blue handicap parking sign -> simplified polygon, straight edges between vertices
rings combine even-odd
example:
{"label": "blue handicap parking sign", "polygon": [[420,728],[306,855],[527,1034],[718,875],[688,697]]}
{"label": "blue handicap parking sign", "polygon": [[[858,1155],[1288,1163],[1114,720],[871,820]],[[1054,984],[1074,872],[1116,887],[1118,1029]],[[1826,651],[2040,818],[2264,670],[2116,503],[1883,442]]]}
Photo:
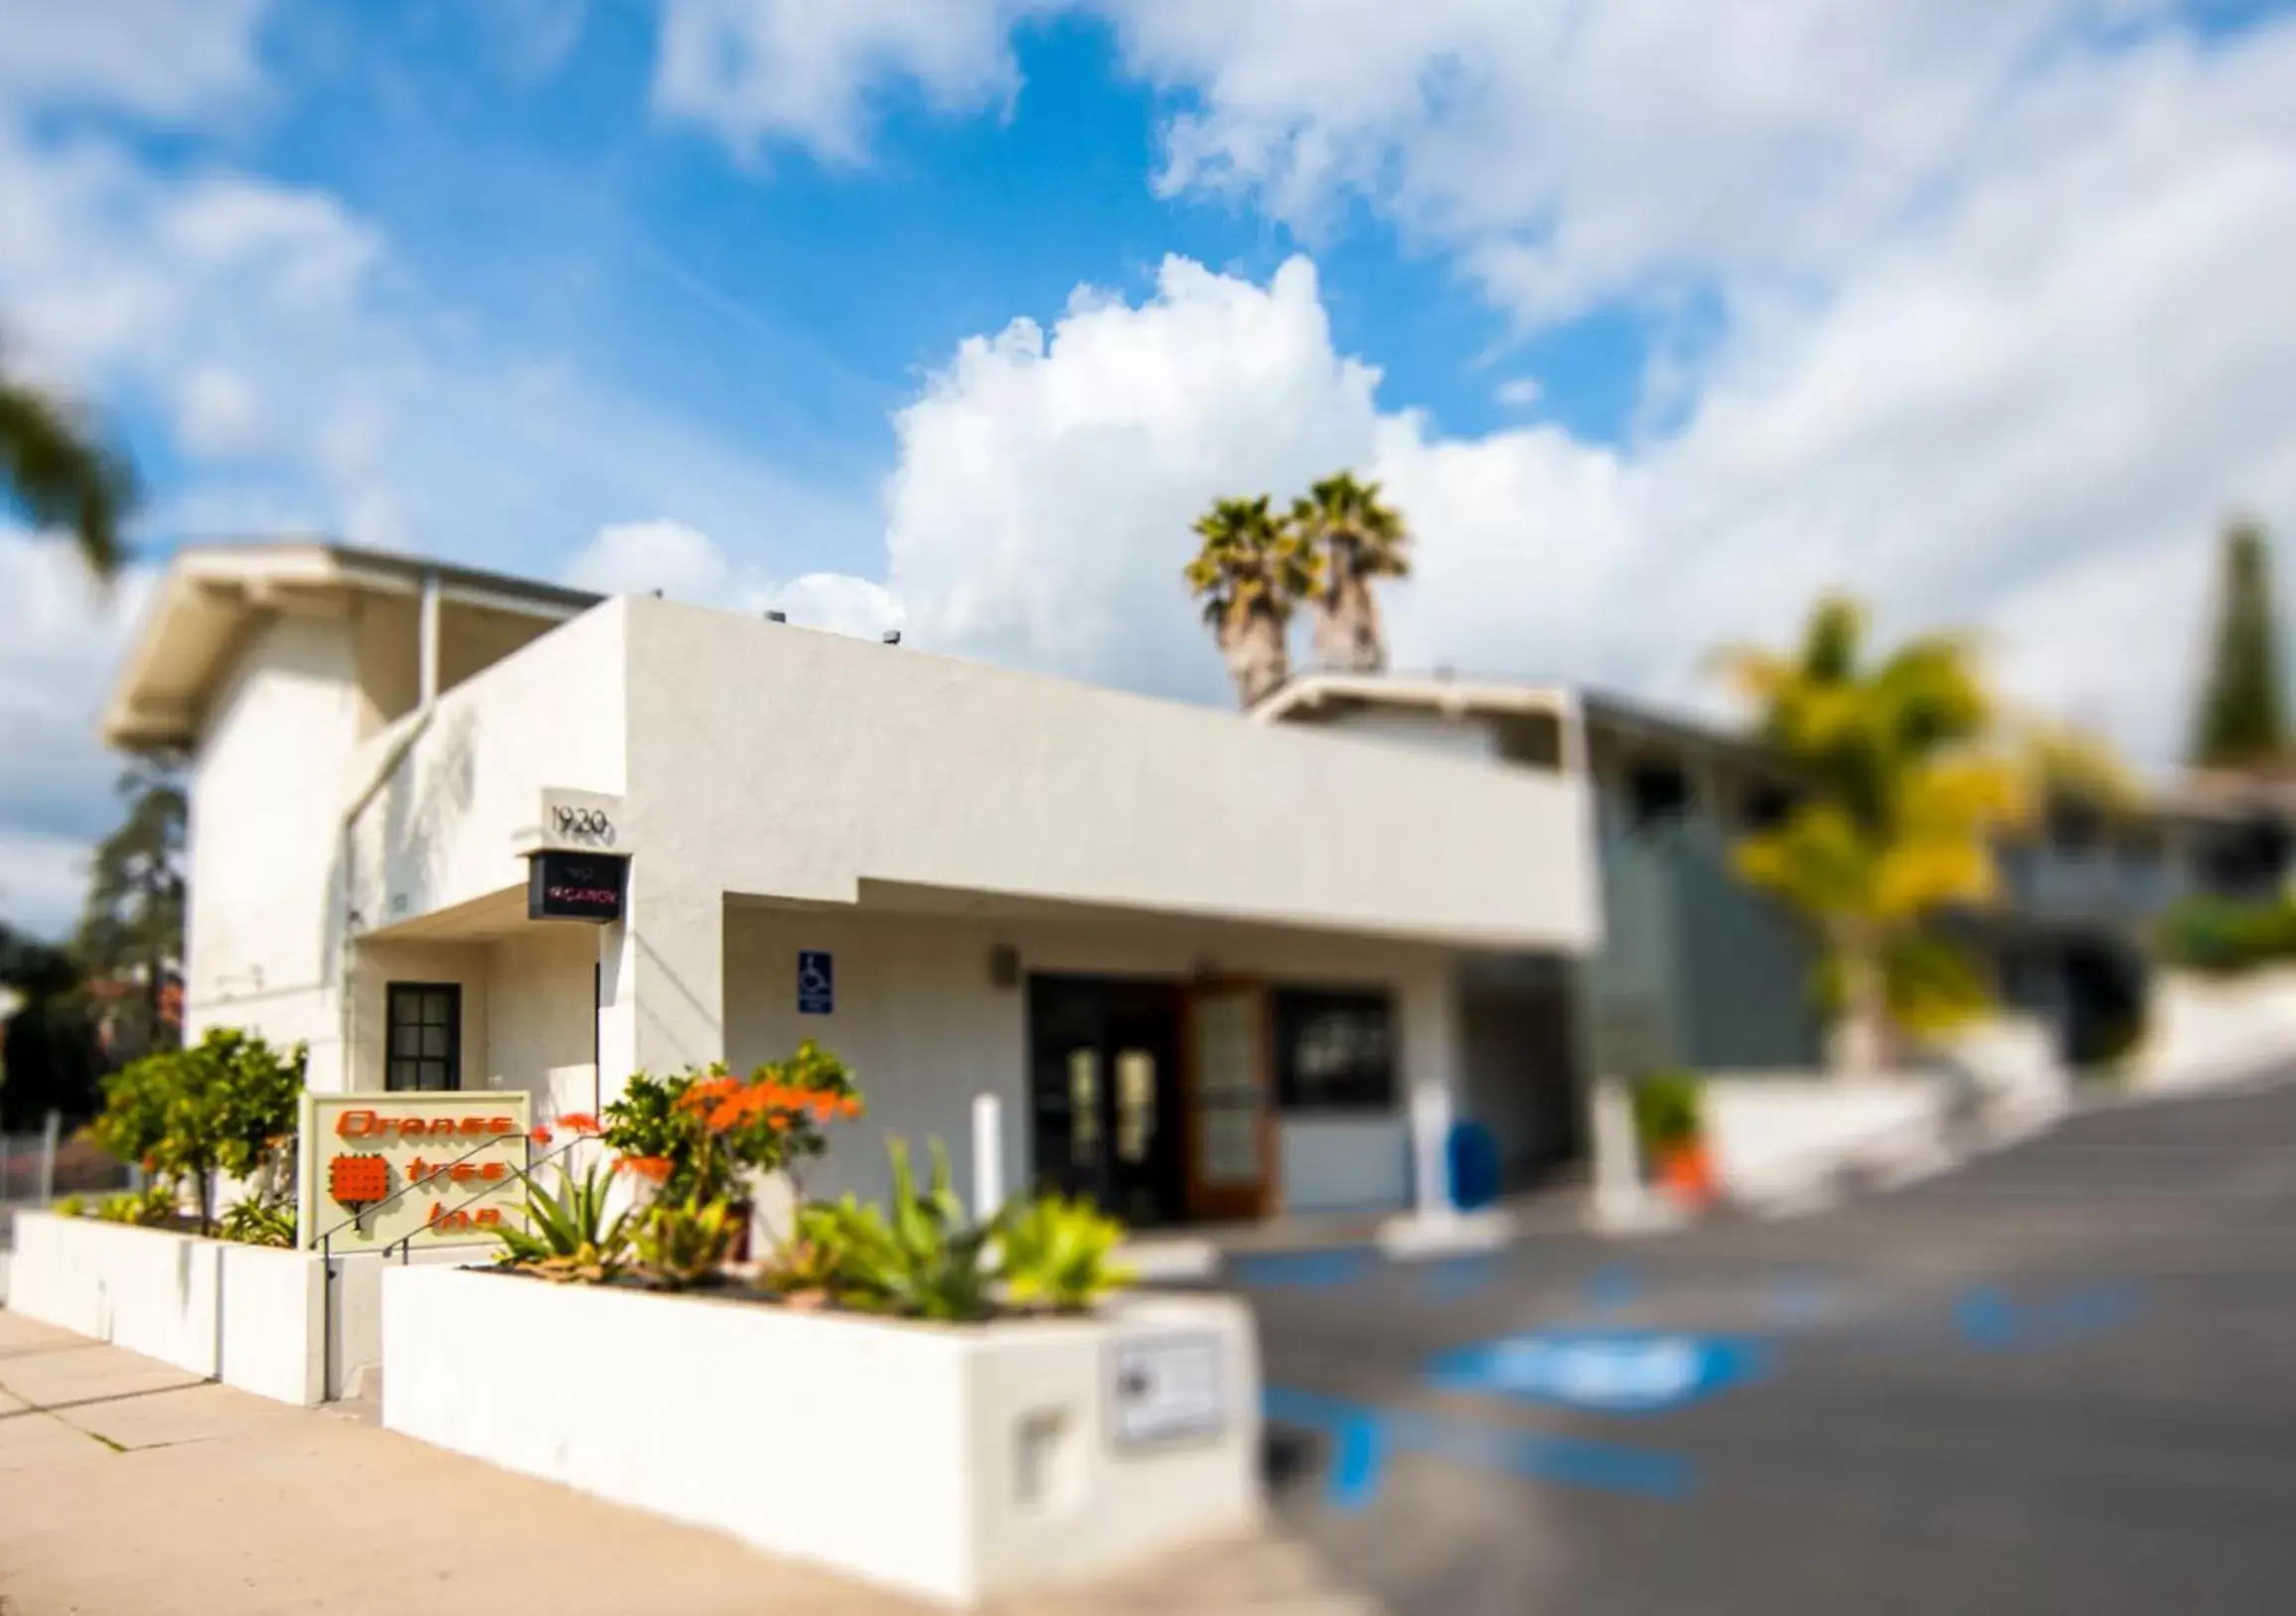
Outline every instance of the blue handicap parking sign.
{"label": "blue handicap parking sign", "polygon": [[1687,1405],[1760,1374],[1768,1357],[1761,1344],[1746,1339],[1661,1330],[1545,1330],[1520,1334],[1448,1352],[1432,1364],[1429,1384],[1442,1389],[1491,1393],[1590,1411],[1654,1412]]}
{"label": "blue handicap parking sign", "polygon": [[827,951],[800,951],[798,955],[798,971],[797,994],[799,1014],[834,1014],[835,995],[833,955]]}

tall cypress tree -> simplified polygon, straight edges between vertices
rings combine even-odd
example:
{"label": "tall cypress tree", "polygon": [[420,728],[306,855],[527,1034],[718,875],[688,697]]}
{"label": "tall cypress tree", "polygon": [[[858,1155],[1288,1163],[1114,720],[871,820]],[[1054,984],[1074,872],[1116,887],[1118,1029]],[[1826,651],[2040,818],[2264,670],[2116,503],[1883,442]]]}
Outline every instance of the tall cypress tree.
{"label": "tall cypress tree", "polygon": [[2267,534],[2259,521],[2242,517],[2228,524],[2223,537],[2221,585],[2211,664],[2192,739],[2191,761],[2196,768],[2256,769],[2285,762],[2290,752],[2271,587]]}

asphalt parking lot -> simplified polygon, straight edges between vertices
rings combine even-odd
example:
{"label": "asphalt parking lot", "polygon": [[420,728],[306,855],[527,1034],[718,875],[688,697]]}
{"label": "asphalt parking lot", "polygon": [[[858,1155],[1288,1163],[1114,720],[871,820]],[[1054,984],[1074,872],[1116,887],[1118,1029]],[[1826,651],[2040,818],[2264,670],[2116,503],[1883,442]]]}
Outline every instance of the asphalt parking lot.
{"label": "asphalt parking lot", "polygon": [[1533,1238],[1497,1254],[1401,1264],[1356,1249],[1240,1257],[1231,1272],[1260,1312],[1281,1517],[1342,1576],[1401,1613],[1454,1616],[2003,1612],[2267,1612],[2296,1608],[2296,1087],[2281,1081],[2246,1092],[2098,1110],[1943,1178],[1791,1224],[1717,1223],[1649,1242]]}

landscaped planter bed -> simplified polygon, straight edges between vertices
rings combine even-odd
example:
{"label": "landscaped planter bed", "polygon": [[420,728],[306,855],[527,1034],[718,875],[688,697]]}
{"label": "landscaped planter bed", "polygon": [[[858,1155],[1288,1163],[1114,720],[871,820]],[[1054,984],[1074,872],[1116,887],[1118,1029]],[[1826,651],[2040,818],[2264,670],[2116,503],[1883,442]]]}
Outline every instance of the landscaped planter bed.
{"label": "landscaped planter bed", "polygon": [[553,1284],[481,1269],[391,1268],[383,1275],[383,1424],[431,1443],[675,1519],[724,1530],[754,1545],[946,1602],[964,1605],[1027,1586],[1095,1575],[1183,1543],[1251,1528],[1260,1519],[1258,1362],[1249,1312],[1231,1298],[1128,1297],[1085,1317],[1008,1317],[983,1324],[938,1325],[759,1303],[750,1295],[653,1292],[630,1285]]}
{"label": "landscaped planter bed", "polygon": [[[387,1259],[373,1252],[334,1256],[332,1285],[320,1253],[206,1239],[194,1233],[34,1212],[19,1212],[7,1303],[12,1311],[146,1355],[200,1376],[282,1401],[310,1405],[344,1396],[381,1360],[380,1277]],[[417,1249],[415,1263],[483,1260],[485,1248]]]}

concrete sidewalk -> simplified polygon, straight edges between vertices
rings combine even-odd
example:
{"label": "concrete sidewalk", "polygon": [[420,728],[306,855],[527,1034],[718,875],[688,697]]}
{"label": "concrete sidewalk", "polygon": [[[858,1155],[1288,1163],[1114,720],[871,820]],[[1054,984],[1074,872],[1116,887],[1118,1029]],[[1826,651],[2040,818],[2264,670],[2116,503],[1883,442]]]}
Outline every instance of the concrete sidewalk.
{"label": "concrete sidewalk", "polygon": [[[302,1410],[206,1382],[154,1361],[0,1310],[0,1616],[257,1616],[270,1612],[324,1612],[336,1616],[455,1616],[542,1610],[556,1616],[907,1616],[928,1607],[751,1550],[728,1538],[642,1515],[426,1446],[339,1412]],[[1272,1539],[1168,1558],[1146,1577],[999,1607],[1010,1616],[1251,1610],[1259,1616],[1336,1616],[1372,1608],[1333,1590],[1310,1554]]]}

